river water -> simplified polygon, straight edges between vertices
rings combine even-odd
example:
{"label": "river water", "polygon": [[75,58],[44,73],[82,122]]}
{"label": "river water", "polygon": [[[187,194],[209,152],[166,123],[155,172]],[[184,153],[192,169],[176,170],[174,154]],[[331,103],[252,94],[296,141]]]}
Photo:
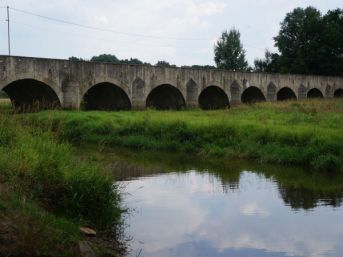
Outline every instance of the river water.
{"label": "river water", "polygon": [[274,166],[218,159],[210,159],[180,155],[135,154],[129,153],[123,155],[113,154],[109,157],[113,160],[112,168],[118,180],[123,196],[123,205],[130,210],[125,216],[125,222],[128,226],[125,230],[126,236],[131,238],[128,256],[154,256],[163,257],[180,256],[191,257],[195,256],[208,257],[226,256],[241,257],[276,257],[293,256],[316,257],[343,257],[343,210],[341,206],[343,194],[343,175],[322,173],[296,168]]}

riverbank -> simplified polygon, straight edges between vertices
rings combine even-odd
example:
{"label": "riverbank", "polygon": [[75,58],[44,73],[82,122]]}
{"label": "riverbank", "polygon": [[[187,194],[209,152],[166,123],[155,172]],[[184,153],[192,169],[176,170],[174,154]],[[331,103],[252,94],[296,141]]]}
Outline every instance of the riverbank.
{"label": "riverbank", "polygon": [[[76,256],[75,247],[79,241],[88,240],[79,230],[79,226],[87,226],[102,231],[113,232],[114,225],[120,223],[120,196],[116,188],[113,184],[113,177],[107,173],[99,166],[75,159],[71,144],[58,142],[54,134],[39,128],[23,124],[20,116],[7,114],[6,111],[0,114],[0,256]],[[100,244],[93,243],[94,251],[100,256],[106,252],[105,248]]]}
{"label": "riverbank", "polygon": [[139,111],[106,112],[50,111],[22,115],[25,122],[34,126],[51,129],[62,139],[75,144],[88,143],[102,144],[112,147],[125,147],[138,150],[169,151],[177,151],[205,156],[219,156],[225,158],[245,158],[265,162],[289,165],[297,165],[327,171],[343,171],[343,103],[342,99],[319,100],[292,101],[273,103],[263,103],[252,105],[242,105],[229,110],[211,111],[192,110],[180,111],[157,111],[153,110]]}

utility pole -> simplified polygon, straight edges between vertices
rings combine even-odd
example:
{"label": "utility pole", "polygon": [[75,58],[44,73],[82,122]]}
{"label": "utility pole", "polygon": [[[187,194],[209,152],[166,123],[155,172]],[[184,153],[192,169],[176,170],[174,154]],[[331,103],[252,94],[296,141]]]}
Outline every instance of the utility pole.
{"label": "utility pole", "polygon": [[9,57],[11,55],[10,40],[10,25],[9,10],[9,6],[7,6],[7,20],[6,20],[8,24],[8,53]]}

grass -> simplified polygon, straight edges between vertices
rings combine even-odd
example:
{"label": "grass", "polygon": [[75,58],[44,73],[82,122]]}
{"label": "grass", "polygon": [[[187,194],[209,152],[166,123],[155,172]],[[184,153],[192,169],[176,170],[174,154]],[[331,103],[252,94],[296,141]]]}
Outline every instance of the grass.
{"label": "grass", "polygon": [[121,212],[119,208],[120,198],[113,183],[113,177],[94,164],[89,164],[75,158],[70,144],[59,142],[52,133],[39,128],[22,124],[20,116],[7,114],[6,111],[0,114],[0,256],[73,256],[72,248],[80,237],[78,228],[81,224],[101,229],[108,228],[119,221]]}
{"label": "grass", "polygon": [[22,116],[25,121],[36,126],[55,130],[60,138],[75,143],[101,143],[111,146],[118,146],[141,150],[176,151],[199,154],[205,156],[212,155],[224,157],[234,157],[254,159],[265,162],[306,166],[320,170],[333,171],[343,171],[343,100],[337,99],[324,100],[293,101],[278,103],[265,103],[253,105],[244,105],[227,110],[213,111],[190,110],[182,111],[157,111],[153,110],[141,111],[100,112],[58,111],[44,112]]}

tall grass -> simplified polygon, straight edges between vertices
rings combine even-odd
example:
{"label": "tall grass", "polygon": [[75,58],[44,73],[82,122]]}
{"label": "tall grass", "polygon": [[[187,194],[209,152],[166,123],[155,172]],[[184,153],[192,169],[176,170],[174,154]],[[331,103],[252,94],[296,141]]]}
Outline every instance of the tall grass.
{"label": "tall grass", "polygon": [[153,110],[141,111],[107,112],[93,112],[61,111],[45,112],[24,116],[25,121],[41,127],[53,128],[60,137],[74,143],[103,143],[114,146],[122,146],[140,150],[155,150],[191,152],[203,155],[211,155],[247,158],[268,162],[309,166],[320,170],[343,171],[343,100],[308,100],[306,101],[294,101],[279,103],[265,103],[247,106],[240,106],[227,111],[202,111],[198,110],[180,111],[166,111],[162,112]]}
{"label": "tall grass", "polygon": [[[0,223],[0,232],[6,224],[10,224],[12,234],[15,238],[12,248],[6,248],[12,256],[30,256],[26,251],[30,250],[33,256],[60,256],[68,253],[74,239],[78,237],[77,227],[82,224],[102,228],[108,227],[119,221],[120,213],[119,204],[120,198],[113,183],[113,178],[99,167],[76,160],[71,147],[68,143],[58,142],[53,134],[40,128],[22,124],[20,116],[0,113],[0,207],[7,211],[1,212]],[[60,254],[50,255],[50,251],[55,251]],[[0,233],[0,240],[4,233]],[[3,254],[0,247],[0,255]],[[2,225],[1,220],[6,222]]]}

